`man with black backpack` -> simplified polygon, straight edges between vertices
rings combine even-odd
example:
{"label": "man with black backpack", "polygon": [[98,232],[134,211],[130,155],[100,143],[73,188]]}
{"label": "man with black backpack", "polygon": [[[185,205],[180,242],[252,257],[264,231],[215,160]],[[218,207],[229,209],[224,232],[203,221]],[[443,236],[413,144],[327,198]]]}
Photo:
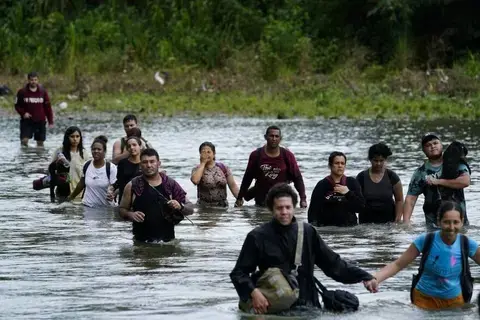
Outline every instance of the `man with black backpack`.
{"label": "man with black backpack", "polygon": [[[305,189],[303,178],[294,155],[292,152],[280,146],[282,138],[280,127],[275,126],[271,126],[267,128],[264,138],[267,142],[264,146],[253,151],[250,155],[247,167],[244,175],[235,206],[242,206],[244,199],[248,201],[255,198],[255,205],[261,206],[265,206],[265,198],[269,189],[278,183],[288,183],[293,182],[300,196],[300,207],[307,208],[307,203]],[[254,178],[256,181],[254,187],[249,188]]]}

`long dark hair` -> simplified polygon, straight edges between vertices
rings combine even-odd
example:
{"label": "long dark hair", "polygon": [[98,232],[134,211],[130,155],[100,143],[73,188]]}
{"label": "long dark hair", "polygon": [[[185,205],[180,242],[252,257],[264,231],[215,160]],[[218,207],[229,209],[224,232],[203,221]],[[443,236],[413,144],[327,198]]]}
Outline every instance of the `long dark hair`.
{"label": "long dark hair", "polygon": [[67,160],[71,162],[71,145],[69,137],[75,132],[78,132],[80,136],[80,141],[78,146],[78,150],[82,159],[84,158],[84,154],[83,153],[84,149],[83,144],[83,138],[81,130],[77,127],[76,126],[72,126],[67,128],[65,132],[62,147],[62,152]]}

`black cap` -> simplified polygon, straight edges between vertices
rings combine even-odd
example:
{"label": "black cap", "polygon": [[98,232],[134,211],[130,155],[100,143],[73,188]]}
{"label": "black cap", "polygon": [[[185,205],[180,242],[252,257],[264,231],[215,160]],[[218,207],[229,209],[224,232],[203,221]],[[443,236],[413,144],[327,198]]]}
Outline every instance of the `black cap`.
{"label": "black cap", "polygon": [[440,140],[440,139],[436,134],[432,133],[428,133],[423,136],[421,141],[422,147],[428,142],[435,139]]}

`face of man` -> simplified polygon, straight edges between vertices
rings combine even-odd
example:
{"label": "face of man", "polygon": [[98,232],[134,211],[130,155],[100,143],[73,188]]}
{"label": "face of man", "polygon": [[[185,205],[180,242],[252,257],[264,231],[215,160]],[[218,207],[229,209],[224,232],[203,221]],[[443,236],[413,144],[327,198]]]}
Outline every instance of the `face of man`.
{"label": "face of man", "polygon": [[338,176],[342,176],[343,175],[345,171],[346,163],[345,158],[342,156],[335,156],[330,166],[331,172],[331,174]]}
{"label": "face of man", "polygon": [[285,196],[274,199],[273,204],[273,217],[282,225],[287,225],[291,224],[294,214],[294,207],[293,203],[292,198],[287,196]]}
{"label": "face of man", "polygon": [[39,80],[38,77],[34,76],[36,77],[32,77],[28,78],[28,82],[30,89],[34,89],[33,90],[37,89]]}
{"label": "face of man", "polygon": [[146,155],[141,157],[141,159],[140,166],[143,174],[147,177],[152,177],[158,174],[161,162],[157,160],[156,156],[146,156]]}
{"label": "face of man", "polygon": [[277,148],[279,145],[281,141],[281,137],[280,130],[270,129],[266,135],[265,138],[267,142],[267,147],[272,148]]}
{"label": "face of man", "polygon": [[432,139],[424,144],[423,146],[423,150],[428,159],[435,160],[439,159],[442,157],[443,147],[440,140],[438,139]]}
{"label": "face of man", "polygon": [[128,131],[133,128],[137,127],[137,122],[134,120],[129,120],[127,121],[123,124],[125,133],[128,134]]}

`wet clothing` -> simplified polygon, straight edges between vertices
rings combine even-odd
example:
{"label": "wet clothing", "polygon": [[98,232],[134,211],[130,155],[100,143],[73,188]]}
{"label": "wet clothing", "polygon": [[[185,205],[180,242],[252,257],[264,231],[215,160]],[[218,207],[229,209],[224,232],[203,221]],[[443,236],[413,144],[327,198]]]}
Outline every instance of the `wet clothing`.
{"label": "wet clothing", "polygon": [[[423,194],[425,198],[423,209],[427,225],[432,226],[436,225],[437,221],[437,211],[442,198],[442,192],[447,191],[452,194],[449,200],[451,200],[459,203],[465,214],[465,225],[469,224],[467,216],[465,198],[463,189],[454,189],[436,186],[427,185],[427,177],[429,176],[436,179],[440,179],[442,172],[442,165],[438,166],[434,166],[427,160],[422,166],[416,169],[411,179],[408,189],[407,195],[420,196],[418,195]],[[464,164],[460,164],[458,168],[458,176],[469,173],[468,167]]]}
{"label": "wet clothing", "polygon": [[34,122],[30,119],[20,119],[20,139],[24,139],[25,138],[30,139],[34,138],[35,141],[45,141],[46,139],[46,122],[44,121],[38,122]]}
{"label": "wet clothing", "polygon": [[[228,207],[227,194],[228,177],[232,175],[231,170],[227,166],[217,161],[212,168],[208,168],[205,166],[202,177],[197,187],[197,197],[198,199],[197,204],[201,206],[216,207]],[[199,167],[198,165],[191,170],[193,175]]]}
{"label": "wet clothing", "polygon": [[[91,159],[90,153],[85,148],[83,151],[83,158],[81,157],[80,152],[69,152],[69,157],[70,157],[69,161],[70,165],[69,173],[70,179],[70,192],[74,191],[82,176],[83,167],[86,162]],[[63,148],[61,147],[56,149],[53,153],[51,159],[51,163],[57,159],[59,153],[62,153]],[[68,155],[66,155],[67,159],[68,161]]]}
{"label": "wet clothing", "polygon": [[160,241],[167,242],[175,239],[174,224],[166,219],[167,210],[173,210],[165,203],[171,199],[175,200],[187,207],[192,208],[192,205],[186,197],[186,193],[174,179],[170,178],[162,172],[160,174],[163,182],[158,186],[154,187],[149,184],[142,175],[132,179],[132,211],[139,211],[145,213],[144,221],[140,223],[133,221],[132,224],[133,228],[132,230],[135,240],[145,242],[149,242]]}
{"label": "wet clothing", "polygon": [[341,185],[346,185],[349,190],[345,195],[333,192],[335,184],[330,175],[317,183],[312,193],[311,202],[308,211],[308,222],[318,226],[350,226],[357,225],[357,218],[356,213],[361,212],[364,208],[364,199],[361,192],[361,187],[355,178],[343,176],[340,182]]}
{"label": "wet clothing", "polygon": [[125,186],[135,177],[141,175],[140,163],[135,163],[131,162],[128,158],[126,158],[119,161],[117,168],[117,180],[114,186],[116,190],[119,189],[119,198],[118,202],[120,202],[122,197]]}
{"label": "wet clothing", "polygon": [[394,196],[394,192],[393,188],[400,180],[398,176],[394,171],[387,169],[384,172],[382,179],[377,183],[373,181],[370,176],[370,168],[359,173],[356,178],[360,186],[361,186],[362,194],[365,200],[365,207],[359,214],[359,223],[381,223],[394,222],[396,217]]}
{"label": "wet clothing", "polygon": [[301,200],[306,202],[305,188],[303,178],[294,155],[291,151],[281,147],[279,156],[275,157],[268,156],[263,147],[251,152],[247,167],[239,190],[238,199],[242,199],[246,197],[249,192],[250,183],[256,178],[253,195],[247,199],[254,198],[256,205],[264,206],[266,196],[271,187],[278,183],[285,182],[293,182],[295,187],[299,194]]}
{"label": "wet clothing", "polygon": [[15,101],[15,108],[18,113],[21,117],[23,119],[24,114],[28,112],[31,116],[30,120],[34,123],[44,123],[47,119],[49,124],[53,124],[53,113],[49,97],[47,91],[41,86],[39,84],[36,91],[31,91],[28,84],[18,91]]}
{"label": "wet clothing", "polygon": [[[264,271],[272,267],[277,267],[281,269],[287,274],[293,269],[298,231],[298,226],[295,218],[289,226],[283,226],[274,219],[269,222],[265,223],[248,233],[235,266],[230,275],[231,280],[240,298],[244,302],[251,298],[251,293],[255,288],[256,282]],[[304,305],[321,308],[314,280],[314,265],[318,266],[326,275],[336,281],[347,284],[370,280],[374,277],[365,271],[342,260],[339,255],[330,249],[324,242],[313,226],[305,224],[302,263],[298,270],[298,280],[300,292],[298,300],[294,306]],[[255,272],[258,266],[259,271]]]}
{"label": "wet clothing", "polygon": [[454,298],[448,299],[444,299],[432,297],[422,293],[422,292],[417,289],[414,289],[413,294],[413,304],[421,308],[429,310],[438,310],[442,309],[462,307],[465,303],[464,299],[462,294],[461,294]]}
{"label": "wet clothing", "polygon": [[[453,245],[448,245],[443,242],[440,235],[440,231],[436,231],[433,240],[432,245],[425,264],[424,271],[415,289],[426,295],[436,298],[445,299],[456,299],[462,292],[460,280],[460,276],[462,271],[462,245],[461,236],[459,233]],[[419,252],[422,252],[427,234],[423,234],[415,239],[413,243]],[[478,243],[474,240],[469,238],[469,248],[468,257],[473,258],[478,248]]]}
{"label": "wet clothing", "polygon": [[[107,172],[107,168],[106,163],[100,168],[95,167],[92,160],[88,166],[85,175],[85,190],[82,202],[85,206],[90,207],[108,207],[112,205],[106,199],[107,195],[108,187],[116,182],[117,168],[114,164],[110,163],[110,178],[108,177]],[[83,175],[83,169],[82,171],[82,177]]]}

